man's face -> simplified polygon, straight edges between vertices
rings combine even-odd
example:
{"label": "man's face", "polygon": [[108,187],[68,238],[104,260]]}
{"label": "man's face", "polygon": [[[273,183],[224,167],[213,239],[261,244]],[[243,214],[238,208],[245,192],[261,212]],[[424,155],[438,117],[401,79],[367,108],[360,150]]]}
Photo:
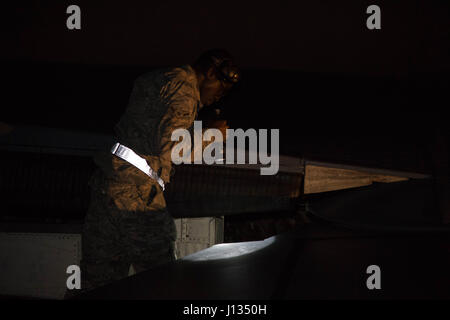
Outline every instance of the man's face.
{"label": "man's face", "polygon": [[206,106],[210,105],[219,100],[228,92],[232,85],[228,83],[222,81],[217,78],[214,68],[210,68],[206,74],[203,82],[199,89],[200,89],[200,98],[203,105]]}

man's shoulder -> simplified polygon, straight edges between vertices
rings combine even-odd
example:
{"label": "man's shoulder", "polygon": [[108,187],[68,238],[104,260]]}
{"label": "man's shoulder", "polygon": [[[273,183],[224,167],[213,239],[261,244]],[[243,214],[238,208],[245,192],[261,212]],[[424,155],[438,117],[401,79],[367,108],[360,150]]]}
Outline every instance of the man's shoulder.
{"label": "man's shoulder", "polygon": [[196,82],[196,76],[194,71],[191,66],[187,65],[171,68],[166,70],[164,74],[167,78],[169,81],[180,82],[192,83]]}
{"label": "man's shoulder", "polygon": [[189,64],[177,67],[158,69],[143,75],[136,80],[135,85],[138,88],[142,88],[145,92],[148,97],[150,91],[151,95],[163,100],[170,99],[175,96],[179,99],[183,97],[190,99],[200,100],[200,93],[198,87],[197,77],[195,72]]}
{"label": "man's shoulder", "polygon": [[145,82],[155,80],[159,82],[174,81],[188,81],[186,82],[194,81],[196,76],[194,71],[190,65],[183,65],[176,67],[171,67],[159,68],[143,74],[137,78],[137,81],[143,81]]}

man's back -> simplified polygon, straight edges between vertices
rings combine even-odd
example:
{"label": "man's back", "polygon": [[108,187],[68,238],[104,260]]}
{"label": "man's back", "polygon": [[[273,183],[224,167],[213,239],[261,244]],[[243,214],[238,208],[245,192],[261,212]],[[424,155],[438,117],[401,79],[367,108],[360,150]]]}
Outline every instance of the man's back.
{"label": "man's back", "polygon": [[[200,98],[197,86],[197,81],[194,70],[188,65],[174,68],[159,69],[145,74],[136,79],[133,90],[130,97],[127,109],[115,128],[115,133],[120,141],[142,155],[159,155],[161,151],[161,143],[157,138],[167,139],[167,137],[163,136],[165,127],[161,126],[161,122],[168,112],[176,111],[168,108],[173,100],[176,100],[179,106],[187,115],[194,120],[200,103]],[[166,124],[166,126],[174,126],[183,125],[187,119],[179,119],[182,123],[175,121]]]}

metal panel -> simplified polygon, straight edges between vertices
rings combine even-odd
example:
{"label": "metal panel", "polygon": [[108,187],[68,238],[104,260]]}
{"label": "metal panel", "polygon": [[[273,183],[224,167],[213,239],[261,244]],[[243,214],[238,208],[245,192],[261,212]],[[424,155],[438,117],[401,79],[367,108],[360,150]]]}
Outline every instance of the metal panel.
{"label": "metal panel", "polygon": [[405,177],[371,173],[363,170],[354,170],[338,168],[333,168],[328,166],[306,165],[305,181],[304,186],[304,194],[318,193],[345,189],[366,186],[370,185],[374,182],[382,182],[386,183],[404,181],[409,179]]}
{"label": "metal panel", "polygon": [[[67,267],[71,265],[79,265],[81,258],[81,234],[45,233],[0,233],[0,295],[58,299],[63,299],[66,289]],[[223,218],[204,217],[206,218],[184,218],[175,220],[177,228],[176,253],[178,259],[223,242]],[[135,274],[131,265],[129,275]]]}
{"label": "metal panel", "polygon": [[175,219],[177,229],[176,252],[177,258],[182,258],[188,255],[210,247],[216,244],[223,242],[223,229],[224,227],[223,218],[211,217],[205,217],[203,218],[185,218]]}
{"label": "metal panel", "polygon": [[65,293],[68,274],[66,274],[67,267],[71,265],[78,265],[81,257],[81,236],[76,234],[25,233],[0,233],[0,294],[5,295],[58,299],[62,299]]}

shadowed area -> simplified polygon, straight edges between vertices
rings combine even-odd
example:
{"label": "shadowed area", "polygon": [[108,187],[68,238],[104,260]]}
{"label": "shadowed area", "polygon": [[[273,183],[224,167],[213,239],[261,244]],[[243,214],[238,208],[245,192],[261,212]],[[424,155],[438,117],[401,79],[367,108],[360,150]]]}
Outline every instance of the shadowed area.
{"label": "shadowed area", "polygon": [[[450,298],[450,278],[446,276],[450,263],[449,247],[450,229],[424,224],[424,220],[416,221],[415,228],[408,226],[415,217],[419,217],[423,208],[420,204],[429,201],[427,192],[423,192],[430,184],[426,181],[408,181],[386,185],[365,187],[361,190],[343,191],[330,197],[322,198],[318,205],[311,204],[314,212],[308,211],[313,223],[302,226],[291,232],[269,238],[263,241],[234,243],[214,246],[177,261],[80,295],[77,299],[309,299],[365,299]],[[381,268],[381,290],[369,290],[365,283],[369,276],[366,271],[372,264]],[[386,216],[397,214],[397,220],[386,220]],[[370,223],[370,228],[364,228],[363,222]]]}

